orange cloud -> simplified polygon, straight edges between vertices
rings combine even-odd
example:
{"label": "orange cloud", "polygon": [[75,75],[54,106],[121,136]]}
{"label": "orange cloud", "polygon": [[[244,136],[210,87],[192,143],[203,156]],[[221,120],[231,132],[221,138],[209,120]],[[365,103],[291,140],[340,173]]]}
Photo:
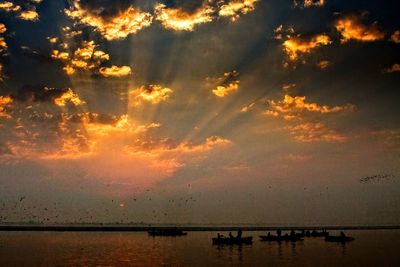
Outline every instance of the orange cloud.
{"label": "orange cloud", "polygon": [[52,58],[63,61],[65,65],[63,69],[67,75],[73,75],[78,69],[85,70],[91,70],[98,67],[104,61],[108,61],[110,58],[108,54],[103,51],[97,49],[97,45],[92,41],[83,41],[82,46],[73,51],[72,50],[72,55],[68,52],[56,50],[52,50]]}
{"label": "orange cloud", "polygon": [[64,93],[59,97],[54,99],[54,103],[58,106],[62,107],[66,106],[67,103],[72,103],[76,106],[78,106],[84,104],[85,102],[80,99],[77,94],[72,91],[72,89],[68,88],[66,92]]}
{"label": "orange cloud", "polygon": [[321,60],[321,61],[317,63],[317,66],[321,69],[325,69],[331,66],[331,62],[327,60]]}
{"label": "orange cloud", "polygon": [[380,30],[376,23],[371,25],[367,25],[363,24],[362,20],[363,16],[357,15],[347,15],[343,16],[336,20],[334,26],[341,35],[342,36],[341,41],[343,43],[353,40],[365,42],[369,42],[381,40],[385,38],[385,33]]}
{"label": "orange cloud", "polygon": [[131,6],[127,9],[114,16],[109,18],[105,18],[100,15],[98,11],[94,10],[89,10],[82,7],[79,0],[74,0],[72,9],[66,9],[65,12],[67,16],[78,21],[79,23],[88,25],[97,29],[106,40],[124,39],[130,34],[134,34],[140,30],[152,24],[152,15]]}
{"label": "orange cloud", "polygon": [[129,96],[130,98],[130,103],[131,103],[135,106],[139,105],[144,102],[148,102],[152,104],[157,104],[170,98],[170,97],[173,92],[170,88],[163,87],[160,85],[151,85],[147,86],[141,86],[141,87],[130,92]]}
{"label": "orange cloud", "polygon": [[123,66],[119,67],[119,66],[112,65],[111,67],[102,67],[99,69],[99,73],[105,77],[121,77],[130,75],[132,72],[131,68],[128,66]]}
{"label": "orange cloud", "polygon": [[320,7],[324,6],[325,2],[325,0],[303,0],[305,1],[294,0],[295,7],[296,6],[301,6],[306,8],[313,7],[313,6]]}
{"label": "orange cloud", "polygon": [[20,10],[21,8],[21,6],[17,5],[12,4],[14,3],[7,1],[3,1],[5,2],[0,3],[0,9],[5,11],[8,12],[15,12]]}
{"label": "orange cloud", "polygon": [[3,81],[5,77],[3,70],[4,68],[2,64],[0,64],[0,81]]}
{"label": "orange cloud", "polygon": [[224,73],[223,77],[215,78],[207,78],[207,81],[212,83],[216,83],[218,84],[215,89],[212,90],[212,93],[217,96],[222,98],[230,94],[239,90],[240,82],[237,78],[239,76],[239,72],[236,71],[236,70],[232,70],[234,71]]}
{"label": "orange cloud", "polygon": [[385,73],[389,73],[400,72],[400,64],[394,64],[389,68],[385,69],[383,72]]}
{"label": "orange cloud", "polygon": [[34,10],[26,10],[19,13],[18,18],[23,19],[21,20],[38,21],[39,19],[39,14]]}
{"label": "orange cloud", "polygon": [[10,116],[5,112],[5,108],[9,105],[13,103],[13,99],[8,96],[0,96],[0,117],[10,118]]}
{"label": "orange cloud", "polygon": [[255,8],[255,3],[259,1],[257,0],[232,0],[227,3],[220,6],[220,9],[218,13],[220,17],[230,17],[231,21],[235,21],[240,18],[241,14],[246,14],[254,10]]}
{"label": "orange cloud", "polygon": [[240,112],[245,113],[249,112],[255,105],[256,103],[254,102],[252,103],[251,103],[241,109]]}
{"label": "orange cloud", "polygon": [[179,31],[193,31],[195,26],[201,24],[207,23],[212,21],[212,16],[210,15],[214,12],[213,8],[207,5],[203,5],[194,12],[190,13],[181,8],[168,8],[163,4],[158,4],[155,8],[155,14],[156,20],[160,21],[165,28],[174,30]]}
{"label": "orange cloud", "polygon": [[288,40],[284,41],[283,46],[284,52],[288,55],[290,60],[294,61],[298,59],[299,54],[306,54],[311,53],[311,51],[319,47],[331,44],[332,43],[331,39],[328,35],[324,34],[319,34],[308,37],[303,37],[299,35],[290,37]]}
{"label": "orange cloud", "polygon": [[[6,51],[8,47],[6,42],[5,41],[4,37],[0,36],[0,53],[2,53]],[[2,34],[6,32],[7,30],[6,26],[4,24],[0,23],[0,34]]]}
{"label": "orange cloud", "polygon": [[290,134],[298,141],[306,143],[315,142],[341,143],[345,142],[348,138],[344,135],[339,133],[334,130],[327,127],[321,123],[316,123],[308,122],[306,123],[298,124],[288,127]]}
{"label": "orange cloud", "polygon": [[397,31],[396,31],[392,34],[390,39],[391,41],[396,43],[399,44],[400,44],[400,30],[399,30]]}
{"label": "orange cloud", "polygon": [[336,113],[354,109],[354,106],[349,104],[344,106],[337,106],[331,107],[324,105],[320,105],[316,103],[312,103],[306,102],[306,97],[285,95],[283,100],[279,101],[269,100],[267,101],[270,107],[270,109],[266,111],[265,115],[276,116],[282,116],[286,120],[302,119],[302,112],[309,112],[325,114],[330,113]]}

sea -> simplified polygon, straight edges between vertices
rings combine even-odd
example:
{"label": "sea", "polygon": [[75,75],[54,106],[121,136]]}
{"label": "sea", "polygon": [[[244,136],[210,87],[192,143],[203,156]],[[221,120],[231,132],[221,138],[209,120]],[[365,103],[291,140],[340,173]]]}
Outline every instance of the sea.
{"label": "sea", "polygon": [[[254,239],[253,245],[212,245],[212,237],[216,236],[217,232],[188,232],[188,235],[179,237],[151,237],[145,232],[14,232],[10,231],[0,232],[0,266],[142,266],[204,266],[208,267],[217,266],[258,266],[301,267],[305,266],[344,267],[400,267],[400,230],[355,230],[346,232],[346,234],[356,239],[348,244],[332,243],[325,242],[323,238],[308,238],[300,242],[260,242],[258,237],[266,232],[244,232],[243,236],[253,235]],[[220,233],[228,235],[225,231]]]}

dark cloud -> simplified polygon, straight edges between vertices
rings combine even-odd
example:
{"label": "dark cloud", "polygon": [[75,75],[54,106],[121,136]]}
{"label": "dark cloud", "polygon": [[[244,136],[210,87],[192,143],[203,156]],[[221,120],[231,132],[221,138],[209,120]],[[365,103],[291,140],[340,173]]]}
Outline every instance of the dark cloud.
{"label": "dark cloud", "polygon": [[18,101],[23,102],[52,102],[55,100],[54,99],[58,98],[64,94],[69,89],[50,88],[46,86],[42,85],[26,85],[21,88],[15,92],[11,93],[12,98]]}

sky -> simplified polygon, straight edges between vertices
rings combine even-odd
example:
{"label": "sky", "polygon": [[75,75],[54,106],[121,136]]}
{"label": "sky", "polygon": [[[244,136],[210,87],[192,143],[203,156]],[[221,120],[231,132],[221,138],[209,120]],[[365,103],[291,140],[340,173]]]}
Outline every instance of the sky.
{"label": "sky", "polygon": [[397,1],[301,0],[135,0],[9,0],[0,2],[0,223],[135,223],[312,225],[400,225],[400,24]]}

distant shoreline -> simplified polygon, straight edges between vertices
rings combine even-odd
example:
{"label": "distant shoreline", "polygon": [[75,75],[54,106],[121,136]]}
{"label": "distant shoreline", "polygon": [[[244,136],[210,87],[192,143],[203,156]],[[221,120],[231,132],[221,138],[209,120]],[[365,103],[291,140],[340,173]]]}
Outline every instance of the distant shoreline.
{"label": "distant shoreline", "polygon": [[112,225],[0,225],[0,232],[15,231],[24,232],[28,231],[47,232],[145,232],[157,229],[168,229],[176,227],[184,231],[194,232],[209,231],[234,231],[240,228],[244,231],[274,231],[278,229],[285,230],[320,230],[324,229],[329,230],[400,230],[400,226],[241,226],[237,225],[227,226],[195,226],[167,225],[169,226],[161,225],[140,226],[118,225],[120,226]]}

